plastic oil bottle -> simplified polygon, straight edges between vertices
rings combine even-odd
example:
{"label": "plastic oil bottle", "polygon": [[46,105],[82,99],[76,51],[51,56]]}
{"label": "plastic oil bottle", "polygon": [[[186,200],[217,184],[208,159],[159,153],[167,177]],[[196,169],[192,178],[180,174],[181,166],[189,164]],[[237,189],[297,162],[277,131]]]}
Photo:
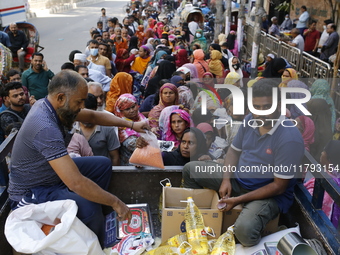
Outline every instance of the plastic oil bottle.
{"label": "plastic oil bottle", "polygon": [[211,250],[211,255],[234,255],[236,246],[235,247],[235,242],[233,230],[233,226],[230,226],[227,231],[218,238],[214,246],[212,252]]}
{"label": "plastic oil bottle", "polygon": [[207,235],[204,229],[205,228],[204,224],[203,217],[200,211],[194,203],[192,197],[188,197],[187,200],[187,205],[185,213],[185,219],[188,241],[192,248],[191,253],[197,255],[207,255],[208,253],[208,242]]}
{"label": "plastic oil bottle", "polygon": [[161,246],[155,249],[151,250],[144,254],[147,255],[178,255],[177,251],[176,253],[176,248],[172,247],[168,245],[164,245],[166,246]]}

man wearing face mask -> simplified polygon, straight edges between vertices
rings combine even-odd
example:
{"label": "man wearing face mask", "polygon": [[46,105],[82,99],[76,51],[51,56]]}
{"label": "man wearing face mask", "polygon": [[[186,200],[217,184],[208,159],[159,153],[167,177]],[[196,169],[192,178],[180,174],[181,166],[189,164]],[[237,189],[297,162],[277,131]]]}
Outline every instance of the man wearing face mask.
{"label": "man wearing face mask", "polygon": [[283,31],[288,30],[290,31],[293,27],[293,23],[289,16],[289,14],[286,14],[285,19],[280,26],[280,30]]}
{"label": "man wearing face mask", "polygon": [[94,40],[91,40],[89,43],[90,56],[86,59],[90,61],[90,63],[88,66],[89,69],[93,69],[99,71],[104,75],[111,77],[111,66],[110,61],[107,57],[103,56],[98,53],[99,44],[98,41]]}

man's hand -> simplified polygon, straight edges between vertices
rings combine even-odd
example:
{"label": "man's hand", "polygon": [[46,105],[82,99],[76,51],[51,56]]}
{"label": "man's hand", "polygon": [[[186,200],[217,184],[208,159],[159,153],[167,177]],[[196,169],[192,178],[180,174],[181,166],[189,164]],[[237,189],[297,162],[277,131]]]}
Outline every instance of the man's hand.
{"label": "man's hand", "polygon": [[43,60],[42,65],[43,69],[46,71],[50,70],[49,69],[47,65],[45,60]]}
{"label": "man's hand", "polygon": [[32,106],[37,100],[36,100],[34,95],[30,96],[29,100],[29,104]]}
{"label": "man's hand", "polygon": [[23,49],[19,49],[17,52],[18,56],[19,54],[19,53],[23,51]]}
{"label": "man's hand", "polygon": [[135,130],[137,132],[141,133],[145,133],[145,130],[150,130],[150,127],[147,121],[142,121],[138,122],[134,122],[133,126],[133,130]]}
{"label": "man's hand", "polygon": [[226,203],[226,205],[224,209],[222,210],[224,211],[228,211],[232,209],[237,205],[236,198],[232,197],[225,197],[219,200],[221,201],[218,202],[222,203]]}
{"label": "man's hand", "polygon": [[226,197],[230,197],[231,195],[232,190],[232,186],[230,182],[230,179],[223,179],[223,180],[220,187],[219,192],[220,197],[222,198]]}
{"label": "man's hand", "polygon": [[116,211],[118,220],[121,221],[128,220],[128,224],[130,224],[131,219],[132,215],[130,209],[126,206],[125,202],[124,204],[121,200],[118,200],[117,204],[113,205],[112,208]]}

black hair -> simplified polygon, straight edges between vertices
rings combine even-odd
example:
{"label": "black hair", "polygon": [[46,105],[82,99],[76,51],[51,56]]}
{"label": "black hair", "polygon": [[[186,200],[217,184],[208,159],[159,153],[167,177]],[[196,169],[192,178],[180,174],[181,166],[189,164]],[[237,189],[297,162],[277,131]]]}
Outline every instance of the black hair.
{"label": "black hair", "polygon": [[323,21],[325,22],[324,23],[327,25],[335,22],[332,21],[334,20],[328,19]]}
{"label": "black hair", "polygon": [[65,70],[66,69],[70,70],[74,70],[74,68],[75,68],[73,63],[68,62],[64,63],[61,67],[61,70]]}
{"label": "black hair", "polygon": [[75,71],[78,73],[79,71],[79,69],[84,68],[88,69],[88,67],[84,65],[79,65],[75,67],[74,70]]}
{"label": "black hair", "polygon": [[14,69],[12,69],[8,71],[7,74],[6,78],[9,80],[10,78],[11,77],[17,74],[21,75],[19,74],[21,74],[18,70]]}
{"label": "black hair", "polygon": [[[272,79],[266,78],[262,78],[253,84],[252,89],[252,94],[253,98],[258,97],[273,97],[273,89],[274,87],[277,88],[277,82],[276,82]],[[281,99],[280,95],[280,91],[281,90],[277,89],[277,93],[278,101],[282,100]]]}
{"label": "black hair", "polygon": [[93,39],[94,40],[90,40],[88,45],[92,44],[90,43],[97,45],[99,45],[99,42],[97,40]]}
{"label": "black hair", "polygon": [[82,52],[78,50],[74,50],[70,52],[69,56],[69,60],[70,62],[74,62],[74,57],[76,53],[82,53]]}
{"label": "black hair", "polygon": [[16,89],[23,88],[22,83],[20,82],[10,82],[6,84],[5,84],[3,88],[2,94],[2,98],[3,97],[9,96],[9,91],[12,90]]}
{"label": "black hair", "polygon": [[302,5],[304,6],[301,6],[301,9],[307,10],[306,6]]}
{"label": "black hair", "polygon": [[[100,37],[102,38],[102,35],[101,34],[97,34],[93,37],[95,41],[98,37]],[[91,44],[91,41],[90,42]],[[99,43],[98,42],[98,44],[99,44]]]}
{"label": "black hair", "polygon": [[87,77],[85,78],[83,79],[85,79],[87,83],[92,82],[94,82],[94,80],[90,79],[92,78]]}
{"label": "black hair", "polygon": [[337,26],[334,24],[332,24],[331,27],[335,32],[337,30]]}
{"label": "black hair", "polygon": [[97,103],[97,99],[93,94],[89,93],[88,92],[87,98],[85,100],[85,108],[87,109],[96,110],[98,106]]}
{"label": "black hair", "polygon": [[184,74],[184,73],[180,71],[176,71],[171,75],[174,76],[180,76]]}
{"label": "black hair", "polygon": [[44,55],[42,53],[38,52],[34,52],[32,55],[32,60],[34,57],[35,56],[39,56],[43,58],[41,59],[44,59]]}
{"label": "black hair", "polygon": [[99,31],[95,29],[95,31],[94,29],[91,33],[92,37],[94,34],[100,34],[100,32]]}
{"label": "black hair", "polygon": [[103,26],[103,22],[102,21],[98,21],[97,24],[97,25],[102,24]]}
{"label": "black hair", "polygon": [[11,133],[13,129],[18,130],[21,128],[22,124],[21,122],[12,122],[14,123],[10,123],[6,128],[4,131],[5,131],[5,135],[7,136]]}
{"label": "black hair", "polygon": [[69,94],[77,90],[79,85],[83,82],[84,82],[84,78],[82,76],[75,72],[70,70],[62,70],[53,77],[48,86],[48,95],[51,95],[59,93]]}

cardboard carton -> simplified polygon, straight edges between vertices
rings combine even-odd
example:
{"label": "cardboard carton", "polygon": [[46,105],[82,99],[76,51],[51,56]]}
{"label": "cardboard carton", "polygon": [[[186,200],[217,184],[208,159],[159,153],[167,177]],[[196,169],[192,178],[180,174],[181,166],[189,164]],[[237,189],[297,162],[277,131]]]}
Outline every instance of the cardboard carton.
{"label": "cardboard carton", "polygon": [[190,189],[180,188],[165,187],[163,190],[162,222],[162,242],[164,242],[171,237],[185,231],[185,209],[187,204],[179,201],[187,200],[187,197],[192,197],[196,205],[200,210],[203,216],[205,226],[209,226],[214,230],[216,237],[219,237],[221,233],[222,219],[222,214],[217,208],[218,199],[218,195],[215,191],[207,189]]}
{"label": "cardboard carton", "polygon": [[[234,224],[239,215],[242,210],[242,205],[237,205],[231,210],[227,212],[223,212],[223,216],[222,233],[226,232],[228,227]],[[273,220],[269,221],[264,230],[262,234],[263,236],[268,235],[274,233],[278,231],[278,226],[279,216]]]}

